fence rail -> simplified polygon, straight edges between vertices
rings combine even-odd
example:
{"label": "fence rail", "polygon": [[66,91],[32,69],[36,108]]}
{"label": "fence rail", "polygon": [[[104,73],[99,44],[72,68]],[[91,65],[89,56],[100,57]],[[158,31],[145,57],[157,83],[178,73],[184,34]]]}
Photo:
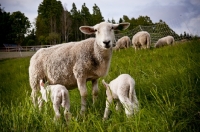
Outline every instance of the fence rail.
{"label": "fence rail", "polygon": [[24,52],[22,51],[26,52],[31,51],[36,51],[40,49],[41,48],[45,48],[53,46],[54,45],[43,45],[29,46],[24,46],[10,45],[3,45],[5,46],[1,48],[0,51],[3,52],[20,52],[18,51]]}

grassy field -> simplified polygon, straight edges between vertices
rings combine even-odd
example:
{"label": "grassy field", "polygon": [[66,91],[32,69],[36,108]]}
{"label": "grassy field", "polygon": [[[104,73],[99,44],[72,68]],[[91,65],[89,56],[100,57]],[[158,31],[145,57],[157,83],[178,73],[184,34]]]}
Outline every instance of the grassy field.
{"label": "grassy field", "polygon": [[[118,51],[114,51],[113,54],[110,70],[107,76],[99,79],[99,87],[100,91],[98,101],[92,106],[91,83],[87,83],[88,87],[87,112],[85,116],[83,117],[79,115],[80,107],[80,97],[79,92],[77,89],[70,91],[70,101],[72,117],[71,121],[67,125],[63,117],[58,122],[53,121],[54,113],[51,103],[47,103],[41,111],[33,107],[30,96],[31,90],[28,79],[28,68],[30,58],[10,59],[0,60],[0,132],[15,131],[42,132],[46,131],[51,132],[64,131],[77,132],[75,131],[92,132],[96,131],[105,132],[117,132],[155,132],[178,131],[195,132],[200,131],[200,41],[193,41],[157,49],[141,50],[136,52],[133,48]],[[137,114],[130,118],[126,118],[124,111],[119,112],[115,111],[114,106],[111,109],[111,113],[108,120],[104,121],[102,119],[105,107],[105,103],[106,99],[105,90],[101,82],[102,78],[109,82],[122,73],[128,73],[136,80],[136,92],[140,105],[140,110]]]}

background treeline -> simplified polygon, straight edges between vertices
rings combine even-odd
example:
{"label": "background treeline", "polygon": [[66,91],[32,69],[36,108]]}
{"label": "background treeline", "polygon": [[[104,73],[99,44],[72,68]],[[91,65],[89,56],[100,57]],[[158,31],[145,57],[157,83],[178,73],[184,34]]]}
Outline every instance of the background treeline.
{"label": "background treeline", "polygon": [[[56,0],[44,0],[38,7],[38,15],[34,23],[34,28],[31,28],[31,24],[28,18],[24,14],[19,11],[13,12],[11,15],[9,12],[5,12],[4,9],[0,5],[0,37],[1,37],[0,41],[1,47],[5,43],[13,43],[26,46],[31,45],[57,44],[65,42],[81,40],[92,36],[82,34],[79,30],[79,27],[83,25],[91,25],[91,26],[103,21],[106,21],[114,23],[118,23],[126,21],[126,22],[130,22],[130,26],[128,30],[124,34],[128,33],[135,34],[132,30],[139,25],[145,25],[143,26],[162,24],[168,28],[164,29],[173,34],[177,36],[177,35],[166,23],[161,20],[157,23],[153,23],[149,16],[140,16],[137,18],[130,18],[125,15],[117,21],[113,19],[104,20],[104,17],[102,16],[100,8],[95,4],[92,8],[92,15],[84,2],[81,9],[82,10],[78,10],[74,2],[72,5],[72,9],[68,10],[65,6],[63,6],[61,2]],[[154,32],[158,32],[160,29],[155,27]]]}

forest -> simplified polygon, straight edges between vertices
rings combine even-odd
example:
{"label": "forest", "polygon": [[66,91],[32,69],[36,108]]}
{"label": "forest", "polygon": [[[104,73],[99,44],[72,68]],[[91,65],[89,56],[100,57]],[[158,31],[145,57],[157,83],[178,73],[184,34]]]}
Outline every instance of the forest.
{"label": "forest", "polygon": [[180,36],[182,37],[186,37],[186,33],[179,35],[174,32],[164,21],[160,20],[159,22],[153,23],[150,17],[146,16],[140,16],[137,18],[133,18],[135,17],[130,18],[126,15],[123,15],[117,22],[113,19],[104,20],[100,9],[95,3],[92,9],[92,13],[90,13],[89,9],[84,2],[80,10],[78,10],[75,3],[72,4],[71,10],[69,10],[63,6],[61,2],[56,0],[43,0],[38,6],[38,15],[33,23],[34,26],[32,26],[28,18],[22,12],[18,11],[12,13],[8,12],[5,12],[4,8],[0,3],[0,38],[1,36],[0,45],[2,48],[3,44],[15,44],[24,46],[37,45],[52,45],[66,42],[82,40],[92,36],[82,34],[79,30],[79,26],[88,25],[92,26],[98,23],[103,21],[107,21],[113,23],[130,22],[130,26],[127,31],[122,34],[127,36],[127,33],[134,35],[136,32],[133,31],[133,29],[140,25],[147,26],[151,25],[155,25],[155,28],[153,29],[153,33],[159,32],[160,28],[156,28],[156,25],[161,25],[165,27],[164,30],[168,33],[176,38]]}

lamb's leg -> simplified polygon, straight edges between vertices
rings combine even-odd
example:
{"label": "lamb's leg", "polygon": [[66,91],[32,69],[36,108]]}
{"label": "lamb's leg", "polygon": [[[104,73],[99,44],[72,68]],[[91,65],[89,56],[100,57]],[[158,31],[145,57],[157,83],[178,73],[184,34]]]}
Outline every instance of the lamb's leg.
{"label": "lamb's leg", "polygon": [[132,104],[128,97],[120,96],[119,95],[119,99],[123,106],[125,110],[125,112],[128,118],[129,117],[133,114],[133,102]]}
{"label": "lamb's leg", "polygon": [[110,112],[109,108],[111,103],[113,102],[113,99],[111,98],[107,98],[106,103],[106,108],[105,108],[103,120],[106,120],[107,119]]}
{"label": "lamb's leg", "polygon": [[87,91],[86,83],[86,79],[78,78],[77,80],[78,88],[80,92],[81,98],[81,109],[80,114],[83,115],[85,113],[86,109],[86,105]]}
{"label": "lamb's leg", "polygon": [[92,84],[93,92],[92,90],[93,97],[93,105],[96,101],[98,96],[98,80],[94,80],[93,79]]}
{"label": "lamb's leg", "polygon": [[54,120],[56,120],[60,118],[59,104],[57,104],[53,103],[53,107],[55,114]]}
{"label": "lamb's leg", "polygon": [[119,111],[121,110],[122,105],[120,101],[118,100],[116,103],[116,110]]}
{"label": "lamb's leg", "polygon": [[70,108],[70,100],[68,92],[63,95],[64,96],[62,101],[62,105],[65,109],[64,112],[65,120],[68,121],[69,121],[71,117]]}

